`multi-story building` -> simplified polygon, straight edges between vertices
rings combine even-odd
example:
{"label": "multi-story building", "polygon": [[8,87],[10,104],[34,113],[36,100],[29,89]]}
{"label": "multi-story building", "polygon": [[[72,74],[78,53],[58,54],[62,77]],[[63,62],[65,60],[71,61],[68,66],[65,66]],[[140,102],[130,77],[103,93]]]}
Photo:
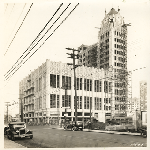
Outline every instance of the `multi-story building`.
{"label": "multi-story building", "polygon": [[[65,107],[67,107],[68,120],[75,120],[75,113],[74,98],[75,94],[74,87],[74,77],[73,70],[71,70],[71,66],[60,62],[53,62],[49,60],[45,60],[47,61],[39,67],[33,71],[26,77],[20,81],[19,85],[20,103],[19,101],[20,115],[21,113],[21,103],[23,106],[24,121],[27,122],[31,121],[38,122],[60,121],[64,119]],[[81,66],[76,68],[77,102],[77,112],[78,120],[86,120],[90,118],[90,108],[91,110],[91,116],[99,121],[103,122],[107,119],[109,119],[112,111],[111,107],[115,108],[115,103],[113,102],[111,85],[113,81],[110,80],[109,73],[103,69],[99,69],[92,67]],[[118,111],[116,107],[115,112]],[[64,93],[67,91],[67,94]]]}
{"label": "multi-story building", "polygon": [[140,81],[140,99],[141,107],[141,111],[147,111],[147,82],[145,81]]}
{"label": "multi-story building", "polygon": [[97,44],[94,44],[90,46],[82,45],[78,48],[80,50],[79,57],[80,55],[78,62],[79,65],[83,65],[85,66],[97,68],[97,45],[99,44],[95,43]]}
{"label": "multi-story building", "polygon": [[[103,20],[102,21],[100,30],[98,34],[98,43],[95,44],[90,46],[81,45],[78,49],[80,50],[79,54],[80,58],[78,63],[87,66],[99,68],[103,68],[104,70],[108,70],[110,74],[113,73],[113,80],[116,81],[112,85],[112,87],[113,91],[111,92],[115,95],[113,97],[116,104],[116,109],[118,109],[118,114],[120,109],[121,110],[126,111],[128,106],[127,107],[128,101],[128,95],[129,93],[127,89],[128,83],[127,61],[127,27],[124,23],[124,19],[120,14],[120,10],[119,8],[117,12],[113,7],[107,15],[106,10],[105,12],[105,16]],[[91,53],[88,52],[91,51]]]}
{"label": "multi-story building", "polygon": [[139,111],[140,109],[140,102],[139,98],[134,97],[135,98],[132,98],[131,108],[132,106],[131,110],[134,111]]}

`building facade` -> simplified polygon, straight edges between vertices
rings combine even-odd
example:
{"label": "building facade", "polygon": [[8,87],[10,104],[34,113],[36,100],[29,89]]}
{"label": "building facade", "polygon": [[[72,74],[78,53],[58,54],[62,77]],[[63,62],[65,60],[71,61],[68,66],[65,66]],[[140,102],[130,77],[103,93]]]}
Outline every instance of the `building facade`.
{"label": "building facade", "polygon": [[[59,123],[64,119],[65,107],[68,115],[67,119],[71,120],[75,120],[75,113],[74,98],[75,94],[74,87],[74,77],[73,70],[71,70],[71,66],[69,66],[60,62],[53,62],[49,60],[45,60],[47,61],[39,67],[33,71],[19,83],[19,88],[20,100],[19,105],[21,115],[21,103],[23,107],[24,121],[27,122],[32,121],[40,123],[41,122],[55,122]],[[76,72],[77,106],[77,112],[78,120],[82,120],[84,121],[90,119],[90,108],[91,110],[91,117],[97,119],[98,121],[105,122],[105,120],[110,118],[112,111],[112,107],[115,108],[115,103],[113,102],[111,85],[113,81],[110,80],[109,73],[103,69],[97,69],[93,67],[79,66],[81,67],[76,68]],[[114,111],[118,111],[117,109]],[[67,92],[67,94],[64,93]]]}
{"label": "building facade", "polygon": [[141,111],[147,111],[147,82],[145,81],[140,81],[140,100],[141,106],[140,104],[141,108]]}
{"label": "building facade", "polygon": [[107,15],[106,10],[105,12],[105,16],[101,23],[100,32],[99,30],[98,37],[98,41],[97,43],[90,46],[82,45],[77,49],[80,50],[79,55],[79,64],[82,65],[93,67],[106,70],[111,74],[113,74],[112,80],[114,81],[112,85],[112,90],[113,88],[112,94],[113,94],[112,98],[114,98],[115,104],[114,110],[117,109],[119,114],[123,111],[126,113],[129,105],[131,105],[131,102],[129,102],[129,93],[131,97],[131,91],[129,91],[129,80],[127,69],[127,27],[124,23],[124,19],[120,14],[120,10],[119,8],[117,12],[113,7]]}

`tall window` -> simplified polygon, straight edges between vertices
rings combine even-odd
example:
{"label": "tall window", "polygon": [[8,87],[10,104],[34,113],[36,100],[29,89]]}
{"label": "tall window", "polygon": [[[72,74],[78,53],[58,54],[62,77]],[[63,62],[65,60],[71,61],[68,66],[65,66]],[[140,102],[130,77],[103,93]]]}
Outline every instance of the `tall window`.
{"label": "tall window", "polygon": [[95,83],[94,85],[95,89],[94,87],[95,91],[96,92],[100,92],[100,81],[99,80],[95,80],[94,83]]}
{"label": "tall window", "polygon": [[84,96],[84,109],[87,109],[86,104],[86,96]]}
{"label": "tall window", "polygon": [[89,109],[89,97],[87,97],[87,109]]}
{"label": "tall window", "polygon": [[104,92],[107,93],[108,91],[108,81],[104,81]]}
{"label": "tall window", "polygon": [[99,92],[101,92],[101,85],[102,87],[101,83],[102,84],[100,80],[99,85]]}
{"label": "tall window", "polygon": [[79,78],[76,78],[76,89],[79,90]]}
{"label": "tall window", "polygon": [[71,87],[71,77],[66,76],[62,76],[62,88],[65,89],[69,89],[70,91]]}
{"label": "tall window", "polygon": [[57,108],[59,108],[59,95],[57,95]]}
{"label": "tall window", "polygon": [[89,91],[89,79],[87,79],[87,91]]}
{"label": "tall window", "polygon": [[56,108],[56,94],[50,94],[50,108]]}
{"label": "tall window", "polygon": [[80,90],[82,90],[82,78],[80,78]]}
{"label": "tall window", "polygon": [[87,90],[86,85],[87,83],[85,78],[84,81],[84,90],[86,91]]}
{"label": "tall window", "polygon": [[82,109],[82,96],[80,96],[80,100],[79,109]]}
{"label": "tall window", "polygon": [[94,98],[95,100],[95,110],[101,110],[101,98],[96,97]]}
{"label": "tall window", "polygon": [[92,91],[92,80],[90,80],[90,91]]}
{"label": "tall window", "polygon": [[71,107],[71,95],[65,95],[67,96],[63,95],[62,96],[62,107]]}
{"label": "tall window", "polygon": [[59,88],[59,75],[57,75],[57,88]]}
{"label": "tall window", "polygon": [[50,74],[50,85],[51,87],[56,88],[56,75],[52,74]]}

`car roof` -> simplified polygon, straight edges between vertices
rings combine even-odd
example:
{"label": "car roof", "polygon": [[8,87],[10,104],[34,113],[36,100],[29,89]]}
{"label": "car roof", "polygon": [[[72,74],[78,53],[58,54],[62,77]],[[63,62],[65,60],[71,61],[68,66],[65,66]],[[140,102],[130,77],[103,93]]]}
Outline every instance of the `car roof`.
{"label": "car roof", "polygon": [[25,122],[10,122],[12,123],[8,123],[11,124],[25,124]]}

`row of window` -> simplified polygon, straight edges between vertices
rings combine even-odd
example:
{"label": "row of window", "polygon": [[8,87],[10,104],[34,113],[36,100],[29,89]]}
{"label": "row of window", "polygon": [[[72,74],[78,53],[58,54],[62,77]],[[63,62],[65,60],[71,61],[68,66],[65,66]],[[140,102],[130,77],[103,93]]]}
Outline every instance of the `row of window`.
{"label": "row of window", "polygon": [[114,47],[117,48],[121,49],[126,50],[126,47],[122,45],[114,44]]}
{"label": "row of window", "polygon": [[108,104],[109,102],[110,104],[110,98],[104,98],[104,103]]}
{"label": "row of window", "polygon": [[119,63],[114,62],[114,66],[123,67],[125,67],[125,64]]}
{"label": "row of window", "polygon": [[119,96],[124,95],[126,94],[125,89],[119,90],[120,89],[115,89],[115,95],[121,95]]}
{"label": "row of window", "polygon": [[117,42],[125,44],[125,43],[126,42],[121,39],[114,38],[114,41]]}
{"label": "row of window", "polygon": [[111,106],[105,106],[104,104],[104,110],[111,110]]}
{"label": "row of window", "polygon": [[126,97],[124,96],[120,96],[122,97],[115,97],[115,101],[125,102],[126,101]]}
{"label": "row of window", "polygon": [[99,38],[103,39],[104,39],[104,38],[109,36],[109,32],[104,33],[106,34],[101,35],[101,37]]}
{"label": "row of window", "polygon": [[109,44],[105,45],[101,45],[101,47],[100,52],[104,52],[102,51],[109,49]]}
{"label": "row of window", "polygon": [[[71,88],[71,77],[63,76],[62,77],[62,87],[63,89],[67,89],[70,90]],[[55,76],[57,75],[51,74],[50,77],[50,86],[55,88],[58,87],[59,87],[59,75]],[[89,79],[84,78],[84,90],[87,91],[92,91],[92,81],[93,80]],[[94,80],[94,91],[97,92],[101,92],[101,88],[102,84],[101,81],[97,80]],[[78,90],[82,90],[82,78],[76,78],[76,89]],[[109,83],[106,81],[104,81],[104,92],[108,92],[108,85],[109,87],[109,93],[111,89],[110,84],[111,84],[109,81]],[[56,83],[56,79],[57,77],[57,81]]]}
{"label": "row of window", "polygon": [[125,55],[125,52],[121,51],[114,50],[114,54]]}
{"label": "row of window", "polygon": [[114,72],[122,73],[126,72],[124,70],[120,69],[114,69]]}
{"label": "row of window", "polygon": [[[50,86],[54,88],[57,88],[55,87],[59,88],[60,76],[59,75],[51,74],[50,75]],[[62,87],[61,88],[65,89],[69,89],[70,91],[71,87],[71,77],[66,76],[62,76]]]}
{"label": "row of window", "polygon": [[[59,95],[54,94],[50,94],[50,108],[59,108]],[[70,107],[71,109],[71,95],[62,95],[62,107]],[[84,109],[90,109],[90,106],[92,110],[92,97],[84,96]],[[101,110],[101,98],[95,97],[94,96],[94,101],[95,101],[94,105],[94,109],[97,110]],[[77,109],[82,109],[82,96],[77,96]],[[106,104],[110,103],[110,98],[104,98],[104,103]],[[57,105],[56,102],[56,96],[57,98]],[[109,107],[107,105],[106,107],[108,107],[109,109],[110,105]],[[74,99],[75,101],[75,96]],[[75,103],[73,104],[75,105]],[[105,108],[105,104],[104,106]],[[73,107],[75,108],[75,106]]]}
{"label": "row of window", "polygon": [[125,87],[125,82],[120,82],[122,83],[115,83],[115,87]]}
{"label": "row of window", "polygon": [[115,110],[125,110],[127,108],[123,105],[115,105]]}
{"label": "row of window", "polygon": [[[124,62],[125,60],[125,58],[119,57],[118,58],[119,61]],[[117,56],[114,56],[114,60],[118,59],[117,58]]]}
{"label": "row of window", "polygon": [[114,31],[114,34],[118,36],[121,36],[123,34],[117,31]]}

